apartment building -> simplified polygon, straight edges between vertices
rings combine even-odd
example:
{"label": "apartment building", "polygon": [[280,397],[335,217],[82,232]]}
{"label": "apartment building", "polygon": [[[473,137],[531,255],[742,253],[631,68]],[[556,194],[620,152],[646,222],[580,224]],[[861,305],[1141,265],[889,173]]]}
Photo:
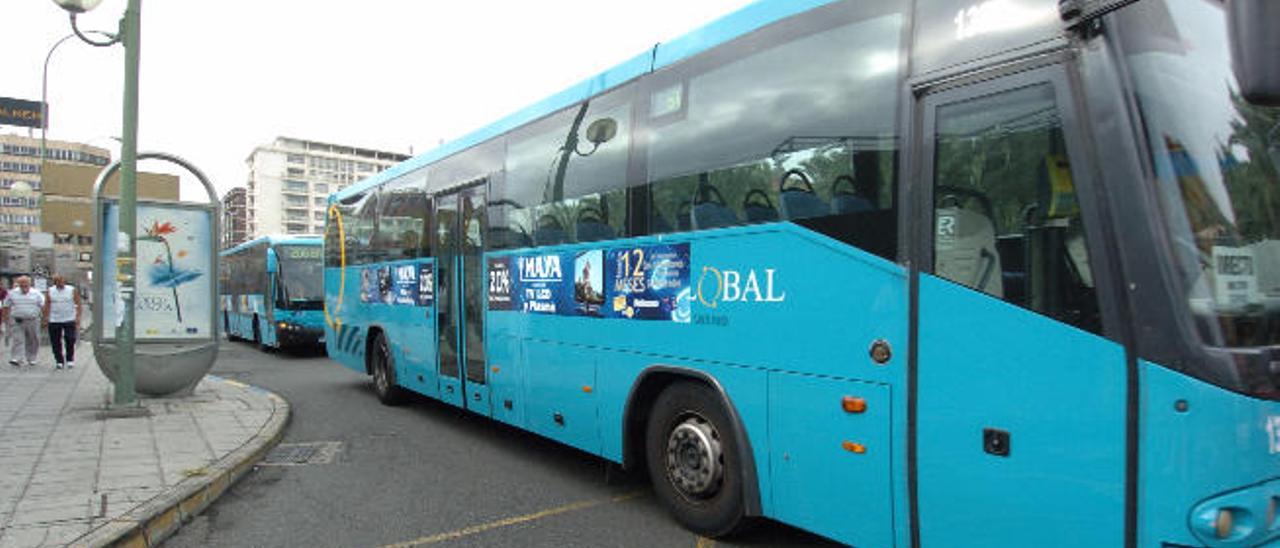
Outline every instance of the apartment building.
{"label": "apartment building", "polygon": [[257,147],[246,161],[249,171],[246,193],[247,239],[269,234],[319,234],[323,232],[327,198],[329,194],[410,158],[405,154],[283,137],[279,137],[271,143]]}
{"label": "apartment building", "polygon": [[243,187],[236,187],[227,192],[222,199],[222,240],[220,248],[227,249],[249,240],[247,198],[247,190]]}

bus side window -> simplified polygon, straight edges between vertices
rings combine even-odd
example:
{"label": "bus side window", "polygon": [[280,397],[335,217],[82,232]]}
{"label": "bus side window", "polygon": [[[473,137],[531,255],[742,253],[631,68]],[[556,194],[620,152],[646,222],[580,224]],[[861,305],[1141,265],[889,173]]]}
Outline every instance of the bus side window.
{"label": "bus side window", "polygon": [[498,195],[490,196],[493,203],[509,206],[503,230],[518,240],[523,230],[536,246],[613,239],[627,234],[627,176],[631,150],[631,99],[635,86],[629,85],[561,111],[515,132],[508,141],[505,180]]}
{"label": "bus side window", "polygon": [[[897,88],[901,66],[901,17],[896,7],[869,3],[837,11],[815,32],[799,36],[782,32],[736,48],[728,47],[645,77],[647,96],[637,103],[648,108],[645,128],[650,209],[648,226],[651,233],[706,229],[747,224],[789,221],[893,260],[897,250],[897,221],[894,203],[898,139],[896,134]],[[883,69],[871,72],[862,69],[870,63]]]}
{"label": "bus side window", "polygon": [[430,223],[430,202],[426,192],[425,177],[411,175],[386,184],[380,190],[380,203],[376,233],[373,243],[373,247],[380,259],[390,261],[430,256],[430,240],[423,238]]}
{"label": "bus side window", "polygon": [[350,213],[345,215],[343,220],[346,238],[346,256],[348,265],[369,264],[378,260],[377,256],[372,247],[373,238],[376,231],[378,195],[377,189],[373,188],[348,200],[350,204]]}
{"label": "bus side window", "polygon": [[1066,148],[1052,86],[1040,84],[942,106],[938,109],[934,189],[934,272],[939,276],[1094,333],[1102,332],[1100,314]]}

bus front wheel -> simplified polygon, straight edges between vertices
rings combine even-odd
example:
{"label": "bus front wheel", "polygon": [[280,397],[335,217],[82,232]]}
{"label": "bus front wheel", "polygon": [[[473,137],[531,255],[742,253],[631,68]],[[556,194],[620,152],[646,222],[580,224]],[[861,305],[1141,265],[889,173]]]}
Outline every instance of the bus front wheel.
{"label": "bus front wheel", "polygon": [[377,334],[374,338],[369,359],[372,373],[375,392],[378,398],[384,405],[393,406],[401,404],[404,399],[403,389],[397,387],[391,353],[387,342],[383,335]]}
{"label": "bus front wheel", "polygon": [[720,403],[721,396],[705,384],[685,381],[668,386],[656,400],[646,428],[646,458],[649,474],[655,491],[677,520],[694,532],[710,537],[727,536],[745,524],[742,464],[739,459],[738,444],[728,413]]}

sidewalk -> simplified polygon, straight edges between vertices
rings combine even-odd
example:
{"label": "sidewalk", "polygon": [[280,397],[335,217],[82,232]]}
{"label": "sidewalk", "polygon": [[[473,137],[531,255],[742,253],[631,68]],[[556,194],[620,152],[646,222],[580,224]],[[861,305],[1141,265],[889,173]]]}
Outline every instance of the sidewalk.
{"label": "sidewalk", "polygon": [[43,365],[18,369],[0,361],[0,548],[46,546],[154,546],[209,504],[263,456],[280,438],[289,415],[289,405],[275,394],[231,380],[207,375],[190,397],[141,399],[150,416],[131,418],[100,418],[112,386],[95,364],[88,344],[81,344],[78,366],[71,370],[53,370],[47,345],[42,350]]}

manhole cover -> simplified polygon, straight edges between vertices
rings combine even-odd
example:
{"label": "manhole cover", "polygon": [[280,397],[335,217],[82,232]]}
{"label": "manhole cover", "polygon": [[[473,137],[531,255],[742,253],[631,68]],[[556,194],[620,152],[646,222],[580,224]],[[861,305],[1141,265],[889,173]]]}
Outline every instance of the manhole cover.
{"label": "manhole cover", "polygon": [[314,442],[281,444],[268,453],[260,463],[261,465],[276,466],[296,466],[318,464],[326,464],[332,461],[334,457],[341,448],[342,442],[332,441],[328,442]]}

